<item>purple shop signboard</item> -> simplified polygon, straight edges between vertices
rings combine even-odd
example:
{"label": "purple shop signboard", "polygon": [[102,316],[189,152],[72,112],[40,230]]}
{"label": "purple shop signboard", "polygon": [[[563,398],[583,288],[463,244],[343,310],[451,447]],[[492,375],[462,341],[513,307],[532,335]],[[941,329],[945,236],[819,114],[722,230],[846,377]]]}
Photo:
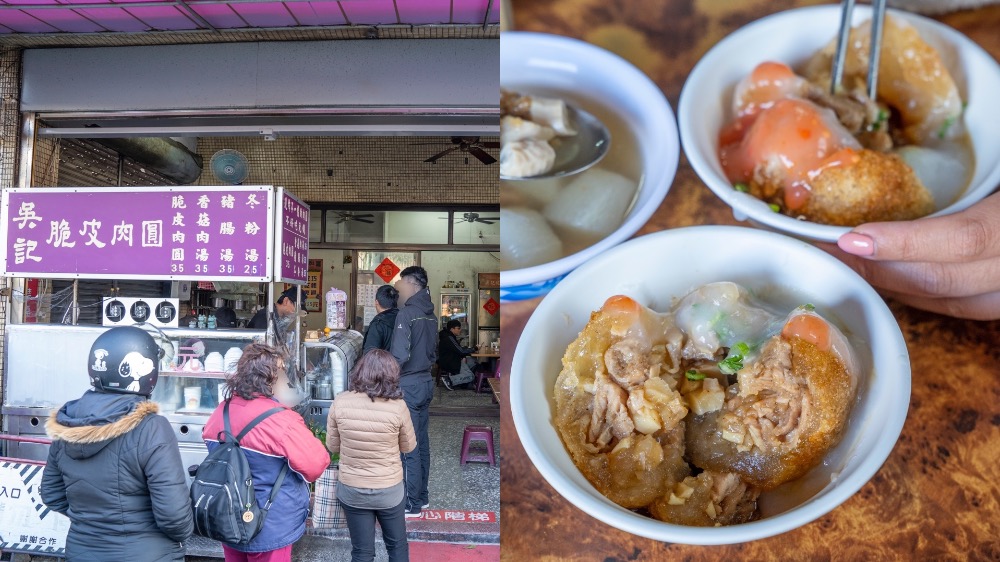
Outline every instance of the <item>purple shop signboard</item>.
{"label": "purple shop signboard", "polygon": [[275,254],[276,260],[275,281],[288,283],[303,284],[307,283],[308,267],[309,233],[310,210],[308,206],[279,186],[277,196],[280,206],[276,223],[280,229],[275,242]]}
{"label": "purple shop signboard", "polygon": [[272,264],[272,245],[274,188],[270,186],[228,186],[224,187],[164,187],[144,189],[102,188],[36,188],[3,190],[0,223],[3,229],[0,272],[3,276],[53,278],[94,278],[269,281]]}

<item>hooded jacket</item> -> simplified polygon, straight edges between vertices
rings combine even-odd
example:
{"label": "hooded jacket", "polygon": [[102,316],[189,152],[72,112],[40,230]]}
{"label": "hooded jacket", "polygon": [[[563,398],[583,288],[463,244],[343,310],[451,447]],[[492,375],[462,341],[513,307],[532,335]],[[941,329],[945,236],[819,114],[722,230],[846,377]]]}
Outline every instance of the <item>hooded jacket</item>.
{"label": "hooded jacket", "polygon": [[457,338],[449,329],[444,328],[439,333],[438,363],[442,371],[451,374],[458,374],[461,370],[461,363],[462,359],[474,353],[475,349],[463,347],[459,342]]}
{"label": "hooded jacket", "polygon": [[[309,492],[308,483],[316,480],[330,464],[330,456],[323,443],[314,436],[300,414],[286,408],[283,412],[274,413],[252,429],[240,442],[247,459],[253,479],[255,495],[259,506],[265,505],[281,468],[287,464],[290,468],[268,513],[267,518],[259,534],[247,545],[227,545],[234,549],[245,552],[265,552],[282,548],[296,542],[305,533],[305,523],[309,507]],[[261,396],[249,401],[235,395],[231,401],[229,414],[232,432],[237,434],[258,415],[281,404],[270,398]],[[224,404],[220,404],[206,422],[202,435],[210,452],[219,446],[219,436],[224,432]]]}
{"label": "hooded jacket", "polygon": [[431,366],[436,362],[437,346],[437,319],[434,314],[434,309],[428,289],[423,289],[409,298],[396,316],[390,351],[400,365],[400,377],[423,373],[430,374]]}
{"label": "hooded jacket", "polygon": [[376,348],[389,351],[393,334],[394,324],[398,311],[397,307],[380,312],[373,318],[365,334],[363,342],[363,353]]}
{"label": "hooded jacket", "polygon": [[175,435],[167,419],[158,415],[158,405],[138,395],[102,393],[89,390],[79,399],[68,402],[50,417],[46,425],[47,434],[53,439],[40,488],[41,498],[49,508],[69,517],[71,524],[67,539],[66,554],[69,562],[151,562],[184,560],[183,542],[193,533],[193,520],[186,477]]}

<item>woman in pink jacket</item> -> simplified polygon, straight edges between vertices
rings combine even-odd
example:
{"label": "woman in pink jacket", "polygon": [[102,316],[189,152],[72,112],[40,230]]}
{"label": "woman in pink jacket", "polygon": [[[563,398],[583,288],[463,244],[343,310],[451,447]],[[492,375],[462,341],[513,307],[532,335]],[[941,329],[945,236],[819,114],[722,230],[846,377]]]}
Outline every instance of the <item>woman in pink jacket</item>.
{"label": "woman in pink jacket", "polygon": [[331,452],[340,452],[340,470],[337,497],[344,509],[352,542],[352,562],[371,562],[375,557],[374,542],[375,521],[379,521],[390,562],[404,562],[409,560],[405,521],[405,492],[400,454],[415,450],[416,439],[409,411],[399,387],[399,366],[391,354],[381,349],[372,349],[363,356],[350,374],[349,391],[339,394],[332,405],[328,418],[327,446]]}
{"label": "woman in pink jacket", "polygon": [[[329,465],[330,458],[321,441],[314,436],[298,413],[287,408],[266,418],[251,430],[241,441],[252,475],[258,505],[265,505],[280,469],[286,464],[290,468],[269,511],[262,531],[247,545],[223,545],[226,562],[290,562],[292,546],[304,533],[309,504],[309,482],[315,481]],[[245,348],[234,375],[228,380],[227,397],[231,401],[229,413],[233,433],[237,434],[257,416],[280,404],[277,398],[288,385],[282,353],[271,347],[261,344],[251,344]],[[203,431],[203,438],[210,451],[219,445],[218,437],[224,430],[223,403],[209,417]]]}

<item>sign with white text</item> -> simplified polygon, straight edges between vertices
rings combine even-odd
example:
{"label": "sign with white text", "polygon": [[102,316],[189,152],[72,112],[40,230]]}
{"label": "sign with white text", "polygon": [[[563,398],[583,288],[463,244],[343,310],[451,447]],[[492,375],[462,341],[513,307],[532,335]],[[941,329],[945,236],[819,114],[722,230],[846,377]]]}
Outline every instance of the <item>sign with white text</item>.
{"label": "sign with white text", "polygon": [[296,284],[306,284],[308,272],[309,233],[310,211],[308,206],[293,196],[285,188],[278,187],[277,199],[279,207],[277,211],[278,216],[275,221],[277,233],[275,257],[277,261],[274,274],[276,282],[280,282]]}
{"label": "sign with white text", "polygon": [[219,279],[261,282],[271,280],[274,188],[270,186],[229,186],[223,187],[97,188],[38,188],[3,190],[0,217],[4,235],[0,253],[0,274],[6,276],[48,278],[191,279]]}

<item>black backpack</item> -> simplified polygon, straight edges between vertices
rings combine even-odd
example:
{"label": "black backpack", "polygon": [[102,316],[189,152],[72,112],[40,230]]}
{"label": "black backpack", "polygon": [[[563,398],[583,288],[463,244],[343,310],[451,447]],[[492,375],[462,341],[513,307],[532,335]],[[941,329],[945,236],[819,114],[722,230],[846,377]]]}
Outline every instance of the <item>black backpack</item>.
{"label": "black backpack", "polygon": [[242,438],[258,424],[270,415],[280,412],[284,409],[277,406],[261,414],[249,423],[237,436],[233,437],[229,415],[230,400],[226,400],[223,413],[224,431],[219,434],[220,445],[212,451],[199,466],[190,490],[190,494],[194,515],[194,532],[198,535],[234,545],[246,545],[258,534],[263,527],[268,511],[278,492],[288,470],[288,463],[282,467],[266,503],[262,508],[257,503],[249,465],[245,454],[240,445]]}

